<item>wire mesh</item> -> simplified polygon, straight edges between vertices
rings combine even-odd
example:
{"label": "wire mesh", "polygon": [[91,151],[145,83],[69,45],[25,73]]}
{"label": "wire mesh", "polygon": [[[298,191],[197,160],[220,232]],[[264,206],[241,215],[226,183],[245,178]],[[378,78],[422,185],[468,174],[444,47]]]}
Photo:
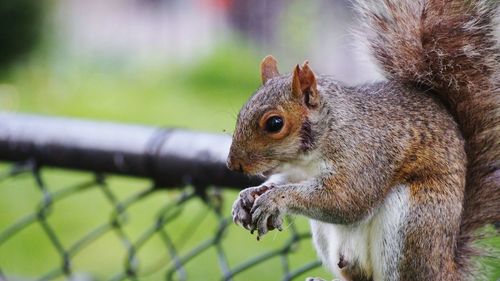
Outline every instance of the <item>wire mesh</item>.
{"label": "wire mesh", "polygon": [[[0,195],[2,189],[19,188],[16,179],[29,177],[33,182],[33,187],[38,190],[38,202],[32,211],[11,221],[0,223],[0,280],[188,280],[200,280],[200,275],[206,280],[272,280],[279,275],[282,280],[303,280],[304,274],[318,268],[320,264],[313,255],[297,254],[299,248],[311,248],[309,231],[289,219],[289,226],[284,233],[275,234],[269,238],[266,247],[262,247],[254,240],[249,240],[247,236],[242,236],[240,228],[233,226],[228,207],[236,194],[216,187],[196,186],[179,187],[175,189],[167,188],[148,182],[141,182],[141,187],[126,195],[119,194],[107,176],[97,173],[76,178],[68,185],[54,190],[46,178],[45,168],[32,161],[0,165],[4,170],[0,177]],[[32,272],[19,272],[13,268],[9,257],[1,254],[9,242],[34,225],[38,226],[45,237],[45,247],[53,248],[58,263],[35,277]],[[58,212],[57,207],[69,198],[86,200],[82,194],[90,190],[99,193],[108,206],[108,213],[102,215],[104,221],[87,229],[75,239],[66,239],[61,232],[61,228],[55,225],[51,218]],[[95,258],[95,267],[87,268],[76,265],[80,255],[102,239],[111,234],[119,242],[122,261],[116,267],[108,268],[106,258]],[[156,194],[162,194],[161,200],[149,221],[139,221],[143,225],[133,236],[127,226],[133,221],[131,213],[137,204],[147,209],[153,205],[148,198]],[[155,252],[162,253],[158,259],[152,262],[143,263],[145,249],[155,240]],[[100,268],[100,262],[108,274],[93,272],[93,268]],[[272,272],[264,272],[269,266],[259,271],[258,267],[270,263]],[[93,202],[83,202],[92,210]],[[107,250],[103,249],[98,255],[108,255]],[[233,233],[238,233],[236,238],[230,238]],[[63,169],[57,173],[67,173]],[[26,260],[24,266],[32,261]]]}

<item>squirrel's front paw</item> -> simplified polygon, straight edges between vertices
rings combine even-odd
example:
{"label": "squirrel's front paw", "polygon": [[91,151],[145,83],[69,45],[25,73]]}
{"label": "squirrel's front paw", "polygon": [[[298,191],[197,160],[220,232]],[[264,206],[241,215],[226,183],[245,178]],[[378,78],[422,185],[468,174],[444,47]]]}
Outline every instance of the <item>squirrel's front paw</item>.
{"label": "squirrel's front paw", "polygon": [[241,191],[237,199],[234,203],[232,209],[232,216],[235,223],[240,225],[249,230],[251,230],[251,217],[250,212],[253,206],[256,199],[266,192],[274,187],[274,185],[263,185],[259,186],[247,188]]}
{"label": "squirrel's front paw", "polygon": [[280,189],[272,189],[262,195],[256,199],[254,204],[250,212],[251,216],[251,232],[257,230],[258,232],[257,240],[258,239],[269,231],[275,229],[282,230],[283,215],[283,211],[285,206],[283,200],[285,197]]}

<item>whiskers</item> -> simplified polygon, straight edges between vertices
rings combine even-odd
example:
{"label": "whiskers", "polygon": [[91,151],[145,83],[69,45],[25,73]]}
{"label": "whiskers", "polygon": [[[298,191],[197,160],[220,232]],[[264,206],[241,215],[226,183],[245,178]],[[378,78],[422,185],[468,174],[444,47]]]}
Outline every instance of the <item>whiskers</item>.
{"label": "whiskers", "polygon": [[[280,232],[283,232],[287,230],[292,227],[293,223],[293,218],[290,216],[286,216],[286,222],[287,224],[283,226],[281,231]],[[275,241],[277,236],[279,232],[278,231],[275,231],[273,235],[273,236],[272,240]]]}

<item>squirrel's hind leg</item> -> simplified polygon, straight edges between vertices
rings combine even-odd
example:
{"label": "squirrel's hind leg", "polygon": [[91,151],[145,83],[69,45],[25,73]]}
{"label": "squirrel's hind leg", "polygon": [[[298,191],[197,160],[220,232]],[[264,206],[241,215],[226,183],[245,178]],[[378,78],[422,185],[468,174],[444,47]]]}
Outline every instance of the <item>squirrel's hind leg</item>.
{"label": "squirrel's hind leg", "polygon": [[454,259],[454,253],[460,221],[461,205],[456,203],[461,201],[460,190],[445,185],[460,186],[451,180],[441,179],[440,183],[433,183],[429,180],[411,184],[411,206],[405,218],[402,228],[403,234],[402,249],[398,264],[399,278],[396,280],[422,280],[457,281],[462,279],[458,272]]}

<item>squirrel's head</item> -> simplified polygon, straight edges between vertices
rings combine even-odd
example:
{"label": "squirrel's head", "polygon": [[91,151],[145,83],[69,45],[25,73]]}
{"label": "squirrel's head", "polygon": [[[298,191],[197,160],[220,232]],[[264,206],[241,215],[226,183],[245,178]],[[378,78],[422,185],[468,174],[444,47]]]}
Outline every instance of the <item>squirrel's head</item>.
{"label": "squirrel's head", "polygon": [[254,94],[244,106],[239,113],[227,164],[229,169],[253,175],[270,173],[282,164],[295,160],[301,155],[312,149],[315,145],[315,132],[311,125],[311,118],[315,119],[316,113],[319,109],[321,100],[318,92],[315,75],[309,66],[307,60],[300,68],[298,64],[290,74],[280,75],[277,68],[277,61],[271,56],[266,56],[261,63],[261,71],[262,85]]}

